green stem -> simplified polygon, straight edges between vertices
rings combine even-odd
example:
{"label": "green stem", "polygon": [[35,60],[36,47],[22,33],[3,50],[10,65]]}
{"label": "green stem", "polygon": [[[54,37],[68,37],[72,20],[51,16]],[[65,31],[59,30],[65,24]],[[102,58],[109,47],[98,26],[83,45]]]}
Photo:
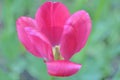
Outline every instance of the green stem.
{"label": "green stem", "polygon": [[55,76],[54,78],[52,75],[50,80],[55,80]]}

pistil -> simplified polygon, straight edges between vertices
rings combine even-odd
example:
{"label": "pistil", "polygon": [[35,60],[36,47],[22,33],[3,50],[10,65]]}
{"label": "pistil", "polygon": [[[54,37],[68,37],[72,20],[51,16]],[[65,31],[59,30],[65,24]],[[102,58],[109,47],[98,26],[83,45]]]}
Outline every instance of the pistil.
{"label": "pistil", "polygon": [[61,56],[60,51],[60,47],[59,46],[55,46],[53,49],[53,53],[55,61],[56,60],[63,60],[65,59]]}

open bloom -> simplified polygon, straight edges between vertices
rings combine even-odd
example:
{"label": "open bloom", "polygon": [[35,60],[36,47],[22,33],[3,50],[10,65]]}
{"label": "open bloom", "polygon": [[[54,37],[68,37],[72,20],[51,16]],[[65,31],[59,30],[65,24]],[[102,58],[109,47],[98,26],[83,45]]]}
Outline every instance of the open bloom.
{"label": "open bloom", "polygon": [[81,64],[78,64],[70,61],[70,58],[75,54],[81,50],[85,45],[87,40],[90,33],[91,27],[91,20],[88,13],[86,11],[82,10],[78,11],[72,15],[71,16],[66,6],[59,2],[45,2],[38,10],[36,13],[35,18],[36,19],[33,19],[29,17],[23,17],[23,16],[18,19],[16,23],[17,27],[17,30],[19,39],[21,42],[30,53],[37,57],[42,58],[43,58],[47,67],[48,73],[53,76],[60,76],[58,77],[70,76],[78,72],[81,67]]}

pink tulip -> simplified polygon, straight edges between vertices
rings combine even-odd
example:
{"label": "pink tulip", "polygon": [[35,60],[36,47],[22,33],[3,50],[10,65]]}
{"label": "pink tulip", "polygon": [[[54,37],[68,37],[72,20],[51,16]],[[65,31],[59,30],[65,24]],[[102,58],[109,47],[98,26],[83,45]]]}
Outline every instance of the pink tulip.
{"label": "pink tulip", "polygon": [[21,42],[30,53],[37,57],[42,58],[44,59],[45,63],[47,66],[48,73],[53,76],[57,76],[62,77],[70,76],[78,72],[81,67],[81,64],[74,63],[70,61],[70,58],[84,47],[86,43],[91,30],[91,20],[88,13],[86,11],[82,10],[78,11],[72,15],[71,16],[66,6],[59,2],[45,2],[38,10],[36,13],[35,18],[36,19],[29,18],[31,17],[20,17],[17,21],[16,23],[17,27],[18,37]]}

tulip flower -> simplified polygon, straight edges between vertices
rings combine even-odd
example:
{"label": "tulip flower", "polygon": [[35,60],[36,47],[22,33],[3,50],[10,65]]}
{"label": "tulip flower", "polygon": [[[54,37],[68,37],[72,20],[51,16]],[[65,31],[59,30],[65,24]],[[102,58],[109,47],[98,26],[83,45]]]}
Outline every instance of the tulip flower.
{"label": "tulip flower", "polygon": [[78,11],[71,15],[70,14],[66,6],[60,2],[52,2],[48,1],[44,3],[37,11],[34,19],[32,18],[23,16],[19,18],[18,19],[16,22],[18,37],[20,41],[31,54],[39,58],[43,58],[45,62],[47,68],[48,74],[50,74],[52,76],[64,77],[71,76],[78,72],[81,67],[81,64],[78,64],[70,61],[71,57],[75,54],[79,52],[85,45],[88,39],[91,29],[91,20],[89,14],[84,10],[82,10]]}

